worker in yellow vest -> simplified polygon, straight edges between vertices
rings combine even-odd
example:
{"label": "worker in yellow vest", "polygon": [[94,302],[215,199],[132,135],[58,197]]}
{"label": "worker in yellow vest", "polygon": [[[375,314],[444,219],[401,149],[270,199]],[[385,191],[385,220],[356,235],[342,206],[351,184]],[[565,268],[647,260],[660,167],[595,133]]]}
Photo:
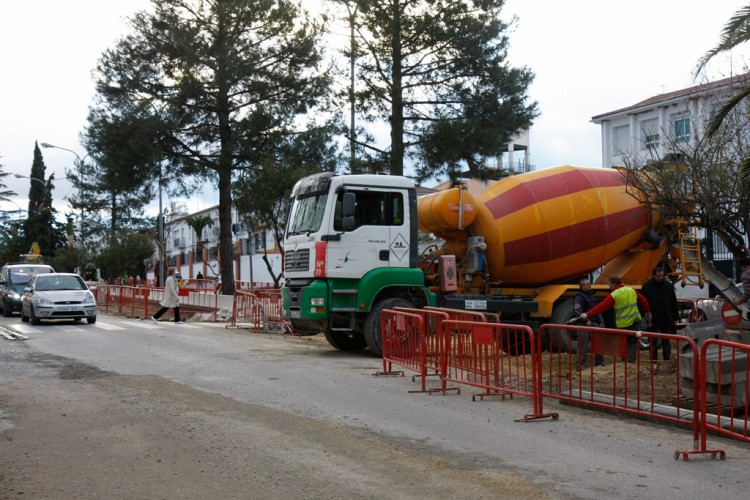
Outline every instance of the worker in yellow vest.
{"label": "worker in yellow vest", "polygon": [[[619,329],[637,331],[641,329],[641,315],[639,306],[645,315],[647,323],[651,324],[651,313],[647,299],[635,290],[622,284],[621,278],[613,276],[609,280],[609,285],[611,292],[604,300],[581,315],[578,320],[588,322],[588,318],[597,316],[611,309],[614,309],[616,327]],[[627,340],[627,362],[635,362],[639,342],[635,336],[629,336]]]}

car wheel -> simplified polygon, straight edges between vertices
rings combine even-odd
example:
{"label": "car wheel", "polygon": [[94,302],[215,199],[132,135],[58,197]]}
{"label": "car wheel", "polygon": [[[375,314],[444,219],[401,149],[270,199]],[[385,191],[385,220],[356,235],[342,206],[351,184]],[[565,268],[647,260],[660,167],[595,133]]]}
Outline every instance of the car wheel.
{"label": "car wheel", "polygon": [[10,309],[8,305],[3,301],[0,304],[2,305],[3,311],[3,316],[6,317],[10,317],[12,313],[12,309]]}
{"label": "car wheel", "polygon": [[96,323],[97,316],[92,316],[87,318],[87,322],[88,324],[92,324]]}
{"label": "car wheel", "polygon": [[22,306],[21,313],[21,321],[23,322],[27,322],[29,321],[29,317],[25,315],[25,314]]}
{"label": "car wheel", "polygon": [[30,308],[30,323],[33,325],[39,325],[41,322],[39,318],[35,315],[34,308],[32,305]]}

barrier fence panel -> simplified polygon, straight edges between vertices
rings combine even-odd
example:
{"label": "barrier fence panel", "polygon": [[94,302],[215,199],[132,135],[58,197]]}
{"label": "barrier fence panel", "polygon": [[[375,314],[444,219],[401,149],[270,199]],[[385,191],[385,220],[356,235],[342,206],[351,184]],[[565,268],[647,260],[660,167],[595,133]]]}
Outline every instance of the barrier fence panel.
{"label": "barrier fence panel", "polygon": [[272,333],[293,333],[291,324],[284,315],[281,293],[280,289],[268,289],[266,290],[257,290],[252,293],[240,291],[235,292],[233,303],[233,313],[230,327],[249,328],[257,332]]}
{"label": "barrier fence panel", "polygon": [[[429,306],[425,306],[424,309],[428,310],[444,312],[444,313],[448,314],[451,320],[471,321],[482,322],[488,322],[487,314],[493,315],[493,320],[497,315],[490,313],[485,313],[478,311],[472,311],[439,307]],[[493,322],[499,322],[498,320]]]}
{"label": "barrier fence panel", "polygon": [[707,449],[707,435],[708,431],[750,443],[750,388],[748,384],[750,380],[750,345],[722,340],[708,339],[701,346],[700,370],[701,374],[699,389],[700,399],[700,414],[701,418],[700,441],[693,450],[674,454],[676,460],[681,454],[686,462],[691,454],[710,454],[714,459],[718,454],[722,460],[727,456],[722,449]]}
{"label": "barrier fence panel", "polygon": [[243,281],[235,280],[235,290],[238,290],[248,292],[253,292],[260,289],[274,289],[274,282],[255,282]]}
{"label": "barrier fence panel", "polygon": [[[445,346],[445,379],[452,382],[479,388],[484,391],[474,395],[473,399],[497,395],[501,396],[518,394],[532,398],[534,410],[533,414],[527,415],[522,420],[529,420],[548,417],[557,418],[557,414],[544,415],[534,363],[537,356],[533,332],[528,326],[479,322],[449,320],[442,323]],[[519,345],[529,346],[530,350],[511,354],[509,347]]]}
{"label": "barrier fence panel", "polygon": [[426,360],[426,353],[423,342],[425,329],[423,317],[410,311],[386,309],[381,312],[381,339],[383,370],[373,374],[377,376],[388,375],[403,375],[403,371],[395,370],[392,366],[396,365],[420,373],[422,380],[422,391],[425,390]]}
{"label": "barrier fence panel", "polygon": [[[97,282],[89,284],[97,287],[92,291],[96,297],[97,305],[100,311],[136,318],[149,319],[159,308],[164,296],[164,289],[139,286],[115,285]],[[202,282],[211,280],[184,280],[188,286],[179,287],[180,309],[181,315],[185,320],[193,316],[200,315],[202,320],[219,321],[219,295],[215,289],[202,286]],[[275,322],[283,326],[286,322],[283,316],[279,291],[265,291],[269,296],[265,299],[266,303],[258,306],[267,312],[266,321],[269,325]],[[173,319],[173,311],[171,310],[164,315],[165,320]],[[269,295],[276,295],[277,299]]]}
{"label": "barrier fence panel", "polygon": [[254,294],[237,290],[234,295],[233,304],[233,312],[230,326],[240,328],[249,328],[255,330],[259,330],[262,325],[262,319],[259,305]]}
{"label": "barrier fence panel", "polygon": [[264,330],[270,333],[292,333],[291,323],[286,318],[284,314],[282,297],[280,289],[264,289],[254,291],[256,299],[260,305],[262,321]]}
{"label": "barrier fence panel", "polygon": [[415,314],[422,318],[424,328],[420,335],[419,344],[419,353],[411,360],[407,362],[408,367],[398,363],[405,368],[411,369],[419,374],[412,377],[413,382],[417,376],[421,378],[421,391],[426,393],[426,378],[432,376],[441,377],[441,354],[443,350],[442,346],[441,327],[442,322],[449,319],[449,315],[444,311],[395,307],[391,310]]}
{"label": "barrier fence panel", "polygon": [[[546,324],[539,329],[537,341],[540,348],[543,338],[548,338],[549,350],[542,354],[539,366],[542,379],[542,397],[580,403],[586,406],[618,411],[687,426],[692,429],[695,443],[699,435],[699,408],[697,391],[699,376],[699,354],[696,343],[688,337],[680,335],[578,326]],[[672,343],[671,357],[669,361],[651,359],[650,344],[658,340]],[[590,352],[579,360],[577,349],[581,342],[562,341],[566,339],[584,339],[590,335]],[[594,357],[598,354],[602,356],[605,366],[596,366]],[[578,371],[579,361],[585,361],[586,367]],[[628,361],[628,348],[636,359]]]}

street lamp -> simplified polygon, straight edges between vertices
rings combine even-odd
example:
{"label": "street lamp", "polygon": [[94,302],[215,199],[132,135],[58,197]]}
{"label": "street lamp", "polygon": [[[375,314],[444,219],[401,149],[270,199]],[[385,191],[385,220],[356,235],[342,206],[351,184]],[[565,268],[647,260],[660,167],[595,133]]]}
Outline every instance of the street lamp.
{"label": "street lamp", "polygon": [[[85,160],[89,155],[88,153],[82,158],[73,150],[48,143],[43,142],[39,145],[46,149],[50,148],[63,150],[73,154],[77,161],[73,163],[78,171],[78,188],[79,192],[83,190],[84,183],[83,180],[85,164]],[[82,206],[80,215],[81,227],[80,226],[81,246],[85,260],[87,256],[86,251],[84,233],[84,210]],[[88,263],[84,261],[83,265],[87,265]]]}
{"label": "street lamp", "polygon": [[[46,190],[46,182],[41,179],[34,177],[27,176],[19,174],[15,173],[17,174],[14,174],[14,177],[21,179],[29,179],[33,181],[36,181],[42,184],[45,188]],[[64,178],[60,180],[64,180],[66,178]]]}
{"label": "street lamp", "polygon": [[3,212],[8,213],[12,212],[19,213],[25,212],[26,210],[21,208],[19,204],[12,200],[8,199],[5,199],[1,201],[11,203],[17,207],[17,210],[3,210]]}

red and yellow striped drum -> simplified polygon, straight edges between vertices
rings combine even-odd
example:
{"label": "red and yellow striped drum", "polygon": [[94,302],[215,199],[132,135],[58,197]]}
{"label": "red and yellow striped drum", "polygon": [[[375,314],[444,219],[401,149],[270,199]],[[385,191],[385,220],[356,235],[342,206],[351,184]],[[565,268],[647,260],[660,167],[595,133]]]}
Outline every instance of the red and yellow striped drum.
{"label": "red and yellow striped drum", "polygon": [[616,256],[642,242],[647,231],[658,224],[658,217],[642,194],[631,186],[626,190],[626,175],[618,169],[560,166],[506,178],[475,195],[477,216],[471,227],[472,234],[484,236],[487,247],[486,254],[491,280],[515,286],[537,286],[584,275],[600,267]]}

